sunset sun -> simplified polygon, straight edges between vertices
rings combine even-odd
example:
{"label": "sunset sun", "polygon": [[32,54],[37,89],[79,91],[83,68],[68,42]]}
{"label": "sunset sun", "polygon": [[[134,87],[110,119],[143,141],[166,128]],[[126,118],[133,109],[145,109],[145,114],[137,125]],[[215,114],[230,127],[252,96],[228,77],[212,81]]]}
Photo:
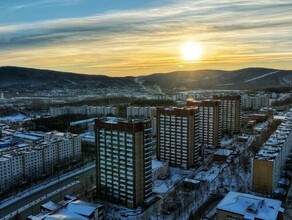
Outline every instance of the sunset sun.
{"label": "sunset sun", "polygon": [[185,61],[195,61],[200,59],[202,54],[202,48],[201,44],[200,44],[196,42],[187,42],[181,46],[181,52],[182,56]]}

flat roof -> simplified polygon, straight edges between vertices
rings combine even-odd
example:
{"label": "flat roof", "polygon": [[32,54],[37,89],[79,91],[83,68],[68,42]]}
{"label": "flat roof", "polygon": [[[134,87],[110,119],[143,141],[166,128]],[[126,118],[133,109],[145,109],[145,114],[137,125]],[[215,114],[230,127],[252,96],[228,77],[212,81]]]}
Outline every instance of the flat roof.
{"label": "flat roof", "polygon": [[226,157],[230,156],[233,151],[232,150],[224,149],[219,149],[213,154],[215,155],[228,156]]}
{"label": "flat roof", "polygon": [[276,220],[279,212],[284,212],[284,209],[280,207],[282,202],[278,200],[261,197],[237,192],[232,192],[231,190],[215,208],[223,211],[235,213],[244,216],[244,219],[251,219],[251,220],[255,219]]}

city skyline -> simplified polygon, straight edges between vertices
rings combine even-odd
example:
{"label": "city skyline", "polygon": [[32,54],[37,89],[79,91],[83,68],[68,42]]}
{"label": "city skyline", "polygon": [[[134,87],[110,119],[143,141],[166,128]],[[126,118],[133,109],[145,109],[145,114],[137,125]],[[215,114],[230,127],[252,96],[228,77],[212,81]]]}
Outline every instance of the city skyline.
{"label": "city skyline", "polygon": [[[222,0],[218,2],[207,1],[174,1],[170,0],[148,1],[122,1],[65,0],[61,2],[56,0],[24,1],[17,0],[12,2],[6,2],[1,5],[2,12],[0,16],[0,66],[20,66],[92,74],[101,74],[113,76],[142,75],[158,72],[167,72],[179,70],[216,69],[232,70],[241,68],[258,66],[283,69],[292,69],[292,38],[289,34],[292,30],[292,2],[285,0],[276,2],[268,0],[256,2],[245,0],[238,0],[234,1]],[[199,44],[202,50],[198,56],[187,55],[180,49],[189,42]],[[197,59],[188,59],[193,57]]]}

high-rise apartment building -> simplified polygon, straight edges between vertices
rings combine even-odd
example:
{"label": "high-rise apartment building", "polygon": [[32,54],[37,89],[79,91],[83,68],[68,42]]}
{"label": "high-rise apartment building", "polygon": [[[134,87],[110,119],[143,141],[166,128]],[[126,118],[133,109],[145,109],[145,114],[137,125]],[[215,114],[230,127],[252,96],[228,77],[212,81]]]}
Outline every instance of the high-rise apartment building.
{"label": "high-rise apartment building", "polygon": [[226,133],[231,133],[231,134],[240,132],[241,120],[241,99],[240,95],[216,95],[212,97],[216,100],[221,100],[222,117],[222,131]]}
{"label": "high-rise apartment building", "polygon": [[169,162],[170,166],[185,167],[191,167],[195,166],[198,161],[200,153],[200,147],[201,143],[199,131],[199,109],[194,107],[190,108],[165,108],[167,109],[159,108],[157,110],[157,159],[163,161]]}
{"label": "high-rise apartment building", "polygon": [[151,126],[150,121],[134,120],[126,121],[110,118],[112,119],[98,119],[95,121],[96,147],[96,158],[97,196],[101,199],[119,203],[131,208],[137,207],[141,205],[151,196],[152,190],[152,147]]}
{"label": "high-rise apartment building", "polygon": [[222,131],[221,116],[221,101],[217,100],[203,100],[201,101],[190,99],[187,100],[187,105],[190,106],[194,106],[199,108],[200,114],[200,135],[203,145],[207,147],[215,148],[220,146],[221,136]]}

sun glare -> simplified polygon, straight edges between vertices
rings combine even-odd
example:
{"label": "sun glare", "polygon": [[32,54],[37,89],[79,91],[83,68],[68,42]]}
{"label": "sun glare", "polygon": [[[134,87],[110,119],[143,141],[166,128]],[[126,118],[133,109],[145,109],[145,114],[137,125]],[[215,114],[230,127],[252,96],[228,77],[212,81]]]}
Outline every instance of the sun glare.
{"label": "sun glare", "polygon": [[200,44],[196,42],[187,42],[181,46],[181,53],[184,60],[189,61],[195,61],[200,59],[202,52],[202,48],[201,44]]}

